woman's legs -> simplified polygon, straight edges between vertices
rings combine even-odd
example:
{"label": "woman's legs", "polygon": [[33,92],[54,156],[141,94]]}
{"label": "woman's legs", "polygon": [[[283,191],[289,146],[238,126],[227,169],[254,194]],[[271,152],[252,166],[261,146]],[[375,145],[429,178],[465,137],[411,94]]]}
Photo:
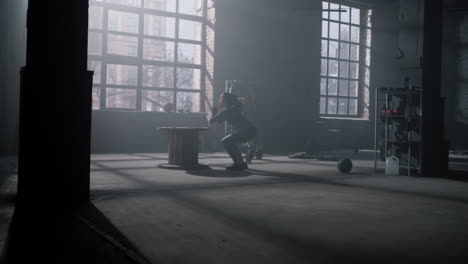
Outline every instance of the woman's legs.
{"label": "woman's legs", "polygon": [[241,153],[239,149],[239,144],[243,143],[241,142],[246,142],[252,138],[256,135],[256,130],[254,129],[250,129],[252,130],[241,131],[231,134],[227,136],[222,139],[222,142],[227,152],[233,161],[234,163],[234,167],[236,167],[236,165],[242,169],[246,169],[247,167],[246,163],[245,163]]}
{"label": "woman's legs", "polygon": [[235,164],[240,164],[244,163],[241,153],[238,147],[239,144],[242,143],[238,134],[230,134],[222,139],[222,142],[227,152]]}

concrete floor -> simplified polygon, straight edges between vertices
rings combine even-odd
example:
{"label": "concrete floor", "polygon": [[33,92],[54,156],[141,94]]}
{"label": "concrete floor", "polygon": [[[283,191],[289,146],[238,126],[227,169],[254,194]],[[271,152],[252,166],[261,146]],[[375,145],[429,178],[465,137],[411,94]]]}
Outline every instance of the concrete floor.
{"label": "concrete floor", "polygon": [[353,156],[354,168],[351,174],[340,174],[336,168],[336,163],[312,160],[294,160],[279,156],[267,156],[261,161],[255,160],[247,172],[228,172],[223,168],[231,163],[224,153],[200,154],[200,162],[211,166],[211,170],[186,172],[158,169],[156,164],[166,162],[168,154],[93,155],[91,165],[92,201],[129,240],[153,263],[411,263],[468,263],[468,182],[430,178],[409,178],[405,176],[388,176],[373,173],[373,163],[362,156]]}

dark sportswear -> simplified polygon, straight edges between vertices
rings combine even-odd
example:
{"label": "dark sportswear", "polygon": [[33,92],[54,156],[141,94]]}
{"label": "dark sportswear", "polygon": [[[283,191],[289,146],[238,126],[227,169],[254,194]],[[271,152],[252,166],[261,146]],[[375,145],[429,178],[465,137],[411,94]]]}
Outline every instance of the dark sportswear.
{"label": "dark sportswear", "polygon": [[243,160],[242,156],[239,150],[238,145],[242,143],[250,140],[256,136],[257,130],[255,126],[248,120],[244,117],[238,107],[231,106],[225,109],[218,113],[214,112],[212,117],[209,119],[210,124],[223,122],[227,121],[229,125],[232,125],[234,132],[226,136],[222,139],[222,143],[235,164],[245,164]]}

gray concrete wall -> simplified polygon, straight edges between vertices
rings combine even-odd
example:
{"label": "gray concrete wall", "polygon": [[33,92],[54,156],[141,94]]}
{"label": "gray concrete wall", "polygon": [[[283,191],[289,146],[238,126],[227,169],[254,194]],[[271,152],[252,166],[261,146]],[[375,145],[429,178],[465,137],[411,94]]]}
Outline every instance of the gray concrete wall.
{"label": "gray concrete wall", "polygon": [[[293,7],[294,3],[278,1],[239,1],[223,0],[216,2],[216,15],[215,88],[215,101],[224,88],[224,79],[239,79],[256,93],[259,112],[255,119],[262,133],[268,151],[291,150],[303,145],[313,119],[313,115],[318,112],[318,106],[314,100],[312,87],[319,83],[319,77],[316,73],[320,63],[320,40],[315,33],[316,27],[310,17],[320,16],[320,1],[308,6],[316,10],[305,13],[300,11],[300,6]],[[112,152],[167,151],[166,135],[159,133],[139,133],[148,129],[152,131],[161,124],[172,125],[172,118],[179,118],[181,114],[108,112],[93,111],[93,152]],[[218,142],[224,131],[223,126],[219,125],[209,133],[217,134],[206,138]],[[220,150],[220,144],[212,143],[216,145]],[[308,68],[303,65],[314,65]]]}
{"label": "gray concrete wall", "polygon": [[254,119],[259,128],[263,143],[266,151],[291,151],[300,149],[312,127],[313,121],[318,111],[317,97],[314,96],[314,87],[318,87],[319,82],[320,54],[320,32],[321,26],[313,23],[320,23],[320,16],[321,4],[317,1],[312,1],[302,4],[297,1],[288,1],[283,3],[279,1],[241,1],[223,0],[217,2],[216,47],[217,47],[215,63],[216,75],[216,87],[220,88],[224,87],[224,80],[236,79],[241,80],[249,91],[255,95],[257,112]]}
{"label": "gray concrete wall", "polygon": [[[468,31],[468,9],[466,1],[454,0],[444,0],[443,45],[442,68],[441,97],[445,97],[445,129],[446,137],[450,142],[451,147],[454,149],[468,147],[468,140],[466,136],[466,131],[468,131],[468,85],[467,81],[468,77],[468,50],[466,47]],[[412,83],[419,86],[421,85],[421,76],[422,72],[421,63],[423,48],[423,30],[424,26],[423,15],[424,7],[423,0],[400,0],[400,8],[399,21],[400,27],[398,37],[399,46],[403,51],[404,57],[398,60],[400,69],[400,78],[406,76],[410,76]]]}
{"label": "gray concrete wall", "polygon": [[[319,109],[321,11],[321,1],[315,0],[311,1],[299,0],[290,1],[268,0],[217,0],[216,4],[215,67],[214,85],[215,101],[224,89],[224,80],[241,80],[245,89],[256,98],[256,112],[250,116],[259,128],[261,141],[266,152],[285,153],[307,150],[307,143],[315,150],[325,148],[352,147],[356,144],[363,148],[371,148],[373,143],[373,119],[364,121],[350,120],[321,120],[318,115]],[[170,122],[170,118],[177,117],[163,113],[146,113],[104,112],[94,111],[93,116],[93,152],[115,152],[166,151],[165,135],[151,133],[142,135],[136,131],[154,130],[154,126],[149,128],[146,124],[150,123],[155,125]],[[400,75],[395,55],[398,45],[398,1],[370,1],[374,12],[372,46],[371,79],[370,83],[371,89],[380,86],[395,86],[400,84]],[[210,135],[206,140],[218,141],[224,130],[222,126],[218,126]],[[339,135],[327,133],[329,129],[340,129]],[[213,142],[210,146],[215,145],[220,149],[220,145]],[[136,128],[135,124],[144,124]]]}
{"label": "gray concrete wall", "polygon": [[[207,120],[205,113],[170,113],[148,112],[110,111],[93,111],[92,118],[92,134],[91,151],[94,153],[131,153],[154,152],[166,152],[168,143],[167,138],[167,131],[158,131],[158,127],[168,127],[172,126],[187,127],[208,127]],[[214,137],[211,131],[202,131],[200,134],[200,150],[205,151],[212,150],[213,147],[207,139]]]}
{"label": "gray concrete wall", "polygon": [[[305,151],[307,142],[317,149],[343,147],[351,147],[357,144],[368,149],[373,143],[373,119],[364,121],[352,120],[319,120],[320,50],[321,22],[321,1],[270,1],[267,5],[266,1],[241,1],[223,0],[217,2],[217,31],[216,38],[217,52],[216,65],[217,87],[223,87],[223,81],[227,79],[241,79],[256,93],[258,105],[258,121],[266,151],[280,152]],[[380,2],[372,6],[373,12],[372,60],[371,65],[371,89],[380,86],[394,86],[399,84],[400,76],[397,61],[395,57],[398,45],[398,2]],[[328,133],[329,128],[340,130],[339,135]]]}
{"label": "gray concrete wall", "polygon": [[18,150],[19,107],[19,76],[20,67],[24,66],[25,62],[26,40],[26,20],[27,0],[6,0],[0,2],[0,34],[2,40],[0,42],[0,155],[16,155]]}
{"label": "gray concrete wall", "polygon": [[403,86],[403,77],[408,76],[412,85],[418,86],[422,86],[422,67],[423,45],[424,15],[424,0],[400,0],[399,17],[399,25],[398,44],[402,54],[398,54],[402,57],[397,60],[400,68],[400,77],[401,81],[398,86]]}
{"label": "gray concrete wall", "polygon": [[[216,2],[217,16],[216,29],[215,88],[218,95],[224,88],[224,79],[240,79],[256,95],[257,113],[253,118],[259,127],[265,150],[273,152],[288,152],[305,150],[305,144],[314,140],[330,147],[350,147],[356,140],[363,147],[372,146],[372,121],[326,120],[318,124],[320,55],[321,10],[321,1],[273,1],[221,0]],[[2,35],[8,36],[7,41],[1,43],[2,81],[1,100],[1,153],[15,153],[17,148],[18,111],[19,97],[19,69],[24,63],[26,1],[11,1],[2,1]],[[93,116],[93,150],[97,152],[165,151],[164,136],[151,134],[142,135],[135,131],[146,131],[148,124],[163,124],[171,118],[167,113],[130,113],[119,112],[111,113],[94,111]],[[397,4],[380,1],[374,7],[371,77],[371,87],[399,84],[400,77],[396,70],[394,55],[397,45],[397,35],[395,31],[395,20],[398,16]],[[327,129],[337,129],[342,131],[338,141],[335,135],[329,135]],[[222,133],[222,128],[217,128],[218,133]],[[145,124],[136,128],[134,124]]]}
{"label": "gray concrete wall", "polygon": [[370,77],[369,94],[370,103],[369,107],[370,111],[369,120],[342,120],[336,119],[326,120],[322,120],[324,123],[319,122],[324,132],[328,129],[333,129],[340,130],[339,136],[333,133],[326,134],[322,137],[328,139],[324,142],[334,148],[343,147],[350,148],[355,147],[369,149],[374,147],[374,118],[375,89],[379,87],[397,87],[401,85],[401,80],[398,60],[396,56],[398,49],[398,44],[399,24],[398,19],[399,3],[395,1],[381,1],[369,6],[372,10],[372,29],[371,52]]}
{"label": "gray concrete wall", "polygon": [[[322,120],[318,118],[320,38],[320,1],[276,1],[218,0],[216,4],[217,13],[216,32],[216,49],[215,98],[224,88],[224,79],[239,79],[256,95],[257,113],[253,118],[260,129],[266,151],[279,152],[302,151],[307,142],[320,142],[322,146],[335,147],[352,147],[355,142],[362,147],[372,147],[372,121],[340,120]],[[414,84],[418,84],[420,71],[419,63],[422,52],[421,23],[422,10],[417,1],[402,0],[398,1],[372,1],[373,19],[371,78],[371,89],[381,86],[401,86],[402,77],[410,74]],[[19,69],[24,65],[26,38],[26,0],[9,0],[0,2],[0,33],[7,38],[0,43],[0,154],[16,154],[18,141]],[[465,59],[466,51],[456,43],[466,24],[466,13],[453,11],[457,8],[452,7],[444,19],[443,96],[447,97],[446,112],[447,135],[453,146],[468,146],[464,133],[468,127],[465,97],[466,92]],[[93,150],[101,152],[124,151],[138,151],[137,145],[143,150],[165,151],[164,135],[143,137],[132,132],[116,134],[113,128],[120,126],[130,128],[131,124],[140,123],[149,118],[147,123],[160,124],[169,122],[170,114],[163,113],[141,114],[93,112]],[[328,133],[328,128],[341,130],[340,136]],[[398,46],[403,50],[405,57],[398,59]],[[223,129],[219,126],[216,131],[221,134]],[[109,142],[109,135],[113,135],[114,141]],[[134,136],[140,141],[136,144]],[[143,144],[153,141],[152,145]]]}
{"label": "gray concrete wall", "polygon": [[[266,152],[281,152],[304,151],[306,143],[321,142],[316,147],[352,147],[356,143],[362,147],[372,147],[373,121],[339,120],[321,120],[318,115],[319,100],[320,64],[321,1],[296,0],[292,1],[266,0],[253,1],[241,0],[218,0],[216,4],[216,15],[215,100],[224,88],[224,80],[239,79],[256,96],[257,110],[255,115],[251,117],[260,129],[261,138]],[[27,1],[2,1],[2,35],[8,36],[8,40],[1,43],[1,79],[2,84],[1,97],[1,153],[15,153],[17,149],[18,112],[19,96],[19,68],[24,65],[26,33],[25,20]],[[93,152],[151,152],[166,151],[166,138],[164,134],[154,132],[156,127],[162,124],[170,125],[172,119],[183,120],[188,116],[178,118],[178,114],[156,113],[140,113],[93,111]],[[398,45],[398,1],[371,1],[373,12],[373,27],[371,77],[370,88],[386,85],[395,86],[400,84],[401,76],[395,56]],[[223,132],[222,126],[218,126],[205,140],[217,141]],[[328,129],[337,129],[341,131],[339,136],[328,133]],[[206,143],[210,147],[216,144]]]}
{"label": "gray concrete wall", "polygon": [[459,4],[464,4],[464,8],[460,8],[456,1],[452,1],[452,5],[447,5],[444,14],[443,51],[442,64],[442,94],[446,99],[445,115],[446,131],[446,136],[450,143],[452,149],[468,149],[468,139],[467,135],[468,127],[468,36],[468,11],[467,4],[459,1]]}

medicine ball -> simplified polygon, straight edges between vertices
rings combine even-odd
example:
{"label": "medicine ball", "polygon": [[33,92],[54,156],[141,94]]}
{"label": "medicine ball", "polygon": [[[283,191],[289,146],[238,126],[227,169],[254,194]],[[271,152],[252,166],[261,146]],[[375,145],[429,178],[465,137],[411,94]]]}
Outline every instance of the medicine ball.
{"label": "medicine ball", "polygon": [[174,110],[174,105],[171,103],[170,102],[166,103],[163,107],[163,110],[166,112],[173,112]]}
{"label": "medicine ball", "polygon": [[343,173],[349,173],[351,171],[352,167],[352,163],[350,159],[348,158],[344,158],[339,161],[337,165],[338,170]]}

